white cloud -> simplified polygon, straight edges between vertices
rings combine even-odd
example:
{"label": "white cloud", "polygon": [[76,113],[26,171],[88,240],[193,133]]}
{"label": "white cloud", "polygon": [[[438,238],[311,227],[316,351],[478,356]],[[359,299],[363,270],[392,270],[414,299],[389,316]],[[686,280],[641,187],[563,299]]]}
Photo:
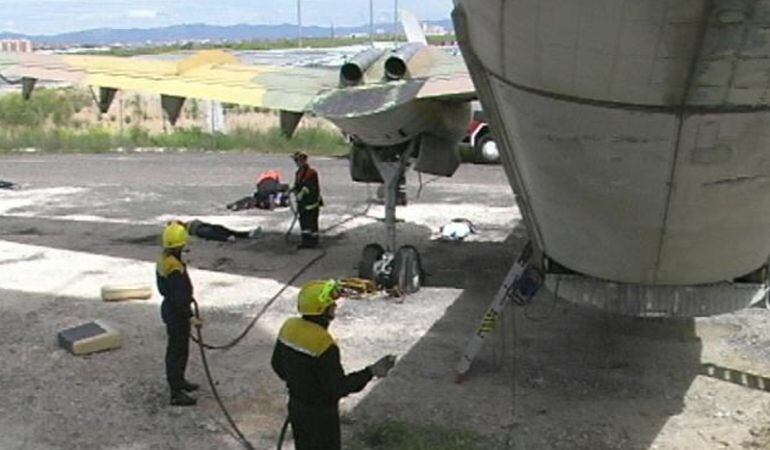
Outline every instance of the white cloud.
{"label": "white cloud", "polygon": [[158,12],[154,10],[144,9],[139,9],[135,10],[131,10],[127,12],[128,17],[136,19],[154,19],[158,16]]}

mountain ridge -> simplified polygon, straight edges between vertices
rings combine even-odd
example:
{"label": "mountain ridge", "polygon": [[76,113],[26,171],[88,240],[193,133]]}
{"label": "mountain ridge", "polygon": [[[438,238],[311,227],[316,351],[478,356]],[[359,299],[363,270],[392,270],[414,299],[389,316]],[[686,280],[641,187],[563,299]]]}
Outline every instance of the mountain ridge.
{"label": "mountain ridge", "polygon": [[[28,35],[10,32],[0,32],[0,39],[28,39],[37,44],[58,45],[94,45],[164,43],[187,41],[235,41],[287,39],[297,37],[297,26],[293,24],[263,25],[240,24],[230,25],[211,25],[203,23],[193,23],[151,28],[128,28],[124,29],[108,28],[99,28],[49,35]],[[332,37],[332,27],[310,26],[302,26],[302,38]],[[334,36],[338,37],[354,35],[368,35],[370,25],[342,27],[334,27]],[[392,34],[393,23],[380,23],[374,25],[375,34]],[[451,19],[422,22],[431,26],[440,26],[452,33],[453,29]]]}

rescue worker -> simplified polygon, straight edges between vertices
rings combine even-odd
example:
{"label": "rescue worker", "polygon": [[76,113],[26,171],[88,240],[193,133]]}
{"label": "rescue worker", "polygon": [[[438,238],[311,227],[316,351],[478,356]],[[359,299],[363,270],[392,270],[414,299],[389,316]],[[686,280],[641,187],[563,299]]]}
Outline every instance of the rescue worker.
{"label": "rescue worker", "polygon": [[301,316],[287,319],[280,330],[271,359],[272,368],[280,378],[286,382],[289,392],[289,416],[296,450],[337,450],[341,448],[338,402],[343,397],[362,390],[373,377],[384,377],[395,364],[395,356],[388,355],[360,371],[345,374],[340,361],[340,351],[327,329],[331,321],[335,318],[336,302],[339,296],[338,283],[334,280],[319,280],[307,283],[300,290],[298,298],[298,310]]}
{"label": "rescue worker", "polygon": [[256,207],[262,209],[272,209],[277,206],[288,206],[288,195],[289,185],[281,183],[282,175],[280,171],[272,169],[261,173],[257,180],[256,190],[253,195],[256,202]]}
{"label": "rescue worker", "polygon": [[185,372],[188,359],[191,325],[200,326],[200,321],[192,315],[191,306],[193,300],[193,288],[185,263],[182,259],[182,253],[188,241],[188,232],[180,222],[174,221],[165,228],[162,235],[163,252],[157,262],[156,275],[157,287],[163,298],[161,306],[161,316],[167,330],[167,345],[165,357],[166,378],[170,389],[170,404],[176,406],[188,406],[196,404],[196,399],[186,393],[199,389],[198,385],[185,380]]}
{"label": "rescue worker", "polygon": [[293,159],[298,169],[295,175],[295,182],[292,190],[295,194],[297,202],[297,206],[302,239],[297,248],[302,249],[314,248],[318,246],[319,237],[318,226],[319,211],[323,203],[320,191],[319,179],[317,171],[309,166],[308,161],[308,155],[303,152],[294,152]]}

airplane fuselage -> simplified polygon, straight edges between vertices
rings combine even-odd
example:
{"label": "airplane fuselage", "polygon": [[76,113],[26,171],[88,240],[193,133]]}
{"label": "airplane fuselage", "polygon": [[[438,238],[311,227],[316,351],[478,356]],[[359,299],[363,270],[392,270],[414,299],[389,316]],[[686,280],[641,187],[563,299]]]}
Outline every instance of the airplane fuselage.
{"label": "airplane fuselage", "polygon": [[[535,243],[550,260],[598,284],[622,286],[623,295],[643,304],[645,298],[667,290],[670,302],[684,291],[676,287],[709,286],[751,276],[756,281],[770,254],[770,62],[770,42],[763,30],[770,26],[770,7],[758,2],[740,3],[702,0],[611,2],[595,0],[554,4],[540,1],[456,0],[455,21],[463,53],[502,150],[501,157]],[[745,295],[747,303],[761,293],[758,287]],[[597,291],[575,288],[573,296]],[[718,311],[701,305],[698,314]]]}
{"label": "airplane fuselage", "polygon": [[356,140],[374,147],[386,147],[400,144],[411,141],[424,134],[429,134],[444,137],[448,140],[459,142],[464,134],[470,114],[470,106],[468,102],[445,102],[433,100],[417,100],[368,115],[344,117],[327,117],[346,134]]}

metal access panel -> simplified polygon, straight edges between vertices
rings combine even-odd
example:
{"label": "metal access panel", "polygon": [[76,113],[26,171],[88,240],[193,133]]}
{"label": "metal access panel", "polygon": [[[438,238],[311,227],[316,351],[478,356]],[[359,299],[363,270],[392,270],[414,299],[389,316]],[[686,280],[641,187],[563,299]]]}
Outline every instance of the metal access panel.
{"label": "metal access panel", "polygon": [[82,355],[119,348],[122,344],[121,335],[111,327],[99,321],[93,321],[63,330],[58,333],[58,345],[75,355]]}

